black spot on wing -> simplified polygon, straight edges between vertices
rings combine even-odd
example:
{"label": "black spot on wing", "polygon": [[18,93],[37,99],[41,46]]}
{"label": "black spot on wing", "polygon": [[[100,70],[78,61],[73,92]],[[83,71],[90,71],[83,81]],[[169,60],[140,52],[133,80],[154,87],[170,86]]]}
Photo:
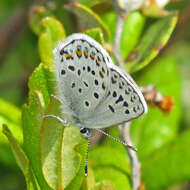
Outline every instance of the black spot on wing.
{"label": "black spot on wing", "polygon": [[65,75],[66,73],[66,72],[63,68],[61,71],[61,75]]}
{"label": "black spot on wing", "polygon": [[110,105],[108,105],[108,106],[112,113],[113,112],[114,113],[115,112],[114,108]]}
{"label": "black spot on wing", "polygon": [[75,67],[70,65],[68,67],[69,70],[74,71],[75,69]]}
{"label": "black spot on wing", "polygon": [[123,101],[123,98],[121,94],[118,99],[117,99],[115,103],[118,104],[119,102]]}

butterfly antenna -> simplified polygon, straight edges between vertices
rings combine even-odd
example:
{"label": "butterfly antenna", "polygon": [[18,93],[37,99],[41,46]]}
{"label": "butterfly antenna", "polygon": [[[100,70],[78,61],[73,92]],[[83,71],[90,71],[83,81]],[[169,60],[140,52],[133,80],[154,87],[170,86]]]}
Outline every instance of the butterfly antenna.
{"label": "butterfly antenna", "polygon": [[115,137],[112,136],[104,131],[100,129],[96,129],[97,131],[112,139],[122,144],[128,148],[132,149],[133,151],[137,152],[137,149],[134,147],[130,145],[125,142],[120,140]]}
{"label": "butterfly antenna", "polygon": [[88,172],[88,156],[90,145],[90,138],[88,138],[88,144],[86,156],[85,165],[85,175],[87,178]]}

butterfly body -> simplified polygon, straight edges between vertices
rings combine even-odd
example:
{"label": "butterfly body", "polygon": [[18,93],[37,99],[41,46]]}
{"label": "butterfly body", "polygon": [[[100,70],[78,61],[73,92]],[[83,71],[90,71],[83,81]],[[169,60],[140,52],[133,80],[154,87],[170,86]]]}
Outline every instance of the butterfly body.
{"label": "butterfly body", "polygon": [[106,51],[100,44],[90,37],[84,34],[76,33],[68,37],[63,41],[59,42],[55,49],[53,50],[57,83],[58,96],[61,101],[61,107],[64,118],[70,123],[74,124],[80,128],[103,128],[115,125],[135,119],[139,117],[147,112],[147,106],[141,91],[131,77],[125,72],[118,67],[114,65],[109,55]]}

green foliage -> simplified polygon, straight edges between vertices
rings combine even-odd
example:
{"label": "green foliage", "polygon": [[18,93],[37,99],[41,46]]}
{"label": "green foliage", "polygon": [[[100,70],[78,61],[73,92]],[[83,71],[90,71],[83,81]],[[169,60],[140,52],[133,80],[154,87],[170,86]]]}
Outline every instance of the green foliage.
{"label": "green foliage", "polygon": [[[132,12],[125,21],[124,23],[122,36],[121,41],[121,54],[125,60],[128,55],[134,48],[138,42],[146,21],[146,17],[144,16],[139,12]],[[103,14],[102,17],[103,21],[108,25],[111,32],[111,38],[110,42],[112,43],[114,38],[116,25],[117,17],[114,11],[110,11]]]}
{"label": "green foliage", "polygon": [[190,132],[188,129],[187,131],[180,135],[168,144],[159,149],[150,155],[143,164],[142,169],[143,178],[146,184],[148,190],[149,189],[164,189],[169,186],[176,183],[180,183],[182,181],[189,180],[190,171],[189,168],[189,161],[190,157],[189,148],[190,143],[189,140],[190,136]]}
{"label": "green foliage", "polygon": [[37,187],[34,180],[34,177],[32,173],[30,168],[29,161],[25,154],[18,143],[16,139],[14,138],[9,130],[6,125],[3,125],[3,132],[7,137],[8,139],[12,150],[18,165],[22,171],[25,177],[26,182],[27,186],[27,190],[28,189],[34,190],[38,188]]}
{"label": "green foliage", "polygon": [[[27,29],[23,42],[15,52],[10,54],[7,69],[2,68],[5,72],[0,78],[0,82],[12,76],[9,72],[10,63],[15,61],[17,75],[21,74],[22,70],[18,63],[24,60],[23,57],[30,57],[29,65],[33,66],[39,64],[30,75],[28,83],[28,103],[23,106],[22,110],[0,98],[0,125],[4,124],[0,133],[0,163],[4,163],[14,168],[16,167],[12,154],[23,173],[26,181],[27,190],[108,190],[131,190],[131,176],[130,161],[125,149],[122,145],[109,139],[104,139],[102,143],[90,149],[89,156],[89,169],[88,178],[84,177],[84,165],[86,157],[87,143],[75,126],[65,127],[54,118],[44,118],[44,115],[52,114],[64,117],[60,110],[60,103],[50,95],[55,93],[56,85],[53,69],[53,58],[52,51],[59,40],[63,40],[71,32],[81,31],[92,37],[106,48],[110,46],[114,40],[117,16],[110,2],[106,0],[85,1],[75,0],[75,3],[62,5],[59,1],[55,1],[56,9],[53,11],[46,6],[37,6],[30,11],[29,22],[30,30],[34,33],[35,37]],[[121,44],[121,53],[128,70],[133,73],[136,81],[140,85],[154,84],[163,95],[171,97],[174,101],[174,109],[167,115],[157,108],[149,107],[149,113],[131,123],[131,135],[134,143],[138,150],[138,156],[142,165],[142,180],[145,184],[146,189],[155,190],[167,189],[171,185],[190,179],[189,161],[190,157],[189,144],[190,131],[185,128],[183,132],[179,133],[182,112],[181,93],[181,80],[179,71],[178,58],[169,53],[160,57],[153,62],[152,61],[166,44],[174,30],[178,17],[176,13],[171,12],[163,18],[151,19],[139,11],[134,11],[125,19]],[[117,126],[109,130],[110,134],[119,138]],[[34,47],[38,47],[39,61]],[[24,55],[25,46],[29,47]],[[68,11],[74,14],[70,17]],[[78,23],[78,29],[73,23]]]}
{"label": "green foliage", "polygon": [[127,68],[132,72],[136,71],[143,68],[145,66],[154,58],[165,45],[167,42],[176,24],[178,18],[176,13],[170,13],[169,15],[161,19],[151,26],[146,32],[141,40],[141,41],[135,50],[134,49],[132,53],[132,57],[127,63]]}
{"label": "green foliage", "polygon": [[109,31],[107,26],[98,15],[89,8],[84,5],[77,3],[73,4],[69,4],[66,6],[65,7],[66,9],[71,11],[77,16],[79,21],[81,25],[84,29],[97,28],[99,28],[98,27],[102,29],[104,36],[104,37],[107,41],[110,37],[110,31]]}
{"label": "green foliage", "polygon": [[52,51],[55,46],[57,42],[65,37],[65,32],[63,27],[61,23],[54,18],[50,16],[50,13],[44,8],[42,7],[38,7],[34,9],[35,13],[32,14],[29,21],[30,21],[30,24],[31,28],[35,34],[36,33],[39,36],[38,41],[38,47],[41,60],[44,64],[46,64],[50,66],[52,65],[53,59]]}
{"label": "green foliage", "polygon": [[90,29],[85,31],[84,33],[90,36],[95,39],[96,39],[97,43],[98,41],[103,47],[104,45],[104,40],[102,30],[99,28],[93,28],[95,29]]}
{"label": "green foliage", "polygon": [[[20,109],[16,107],[8,102],[2,99],[0,99],[0,125],[1,123],[0,130],[0,161],[8,165],[16,167],[15,166],[16,163],[15,163],[6,137],[3,135],[2,130],[2,124],[5,123],[8,125],[9,125],[10,130],[13,132],[15,137],[19,143],[22,143],[23,141],[23,137],[21,127],[21,113]],[[14,113],[15,114],[10,114],[10,113]]]}
{"label": "green foliage", "polygon": [[[165,188],[169,185],[168,176],[172,167],[177,171],[179,171],[177,167],[178,167],[177,160],[172,160],[172,162],[168,162],[168,156],[163,155],[167,152],[170,154],[175,154],[173,150],[172,152],[169,145],[173,143],[177,144],[180,140],[180,137],[178,137],[178,131],[180,122],[181,110],[181,104],[180,95],[181,87],[179,75],[179,68],[174,58],[168,57],[164,57],[157,60],[143,71],[139,73],[137,79],[140,85],[144,85],[148,83],[155,84],[159,90],[165,95],[167,95],[173,98],[175,103],[175,107],[169,115],[166,115],[159,110],[151,107],[149,107],[149,114],[146,115],[133,122],[131,130],[134,142],[139,148],[138,154],[142,164],[143,171],[147,171],[144,173],[142,173],[145,184],[148,189],[161,189]],[[157,158],[158,154],[162,157],[159,164],[153,162],[159,158]],[[176,179],[170,174],[171,180],[170,184],[176,183]],[[168,174],[165,168],[167,166]],[[162,152],[163,148],[166,152]],[[147,167],[147,165],[149,169],[143,169]],[[152,169],[152,172],[148,171]],[[155,171],[156,175],[153,175]],[[165,179],[165,182],[161,181]],[[166,151],[166,146],[168,148]],[[171,159],[176,157],[171,157]],[[164,165],[165,162],[167,165]],[[165,85],[167,82],[167,86]],[[185,166],[188,167],[188,165]]]}
{"label": "green foliage", "polygon": [[142,117],[132,123],[132,132],[134,135],[134,140],[139,148],[139,155],[142,159],[148,155],[153,151],[168,143],[176,137],[178,130],[180,120],[181,112],[181,104],[180,95],[181,87],[179,75],[179,69],[176,60],[170,57],[165,56],[157,60],[151,65],[145,69],[141,72],[137,73],[137,81],[139,85],[154,84],[163,95],[169,96],[173,99],[175,103],[175,107],[169,115],[165,115],[161,110],[153,108],[154,107],[149,107],[149,114]]}

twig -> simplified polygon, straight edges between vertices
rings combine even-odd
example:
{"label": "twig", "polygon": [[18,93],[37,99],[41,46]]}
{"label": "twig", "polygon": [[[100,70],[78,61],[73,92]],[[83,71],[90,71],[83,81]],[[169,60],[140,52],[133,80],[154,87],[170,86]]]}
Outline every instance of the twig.
{"label": "twig", "polygon": [[124,62],[121,55],[120,49],[120,45],[121,37],[123,29],[124,21],[123,17],[120,15],[118,15],[117,20],[117,24],[115,33],[114,42],[113,49],[113,53],[116,59],[116,60],[121,68],[124,69],[125,69],[124,64]]}
{"label": "twig", "polygon": [[[131,164],[132,176],[132,189],[134,190],[138,190],[141,184],[141,164],[138,159],[137,154],[138,153],[129,148],[126,148],[127,151],[130,159]],[[133,146],[132,139],[131,141],[130,134],[130,122],[126,122],[121,126],[119,126],[121,137],[122,135],[123,140],[132,146]]]}
{"label": "twig", "polygon": [[[129,148],[127,149],[131,164],[132,168],[131,166],[132,172],[132,189],[135,190],[139,189],[139,188],[141,184],[141,165],[138,159],[137,154],[136,152]],[[124,141],[131,144],[132,146],[132,141],[130,135],[130,124],[132,123],[128,122],[124,124],[125,125],[120,126],[120,130],[121,136],[122,136]]]}
{"label": "twig", "polygon": [[[126,68],[124,66],[124,62],[120,51],[121,37],[123,29],[124,21],[125,18],[121,15],[124,13],[120,11],[117,4],[116,0],[113,0],[113,4],[115,8],[117,15],[117,22],[115,35],[114,40],[113,53],[115,57],[118,64],[121,68],[126,70]],[[129,148],[126,148],[129,156],[130,157],[132,172],[132,182],[133,190],[138,190],[139,187],[141,183],[141,174],[140,176],[141,165],[139,161],[138,160],[136,152]],[[133,145],[132,141],[130,137],[130,122],[123,124],[123,126],[119,126],[120,133],[125,142],[129,143],[127,144]]]}

